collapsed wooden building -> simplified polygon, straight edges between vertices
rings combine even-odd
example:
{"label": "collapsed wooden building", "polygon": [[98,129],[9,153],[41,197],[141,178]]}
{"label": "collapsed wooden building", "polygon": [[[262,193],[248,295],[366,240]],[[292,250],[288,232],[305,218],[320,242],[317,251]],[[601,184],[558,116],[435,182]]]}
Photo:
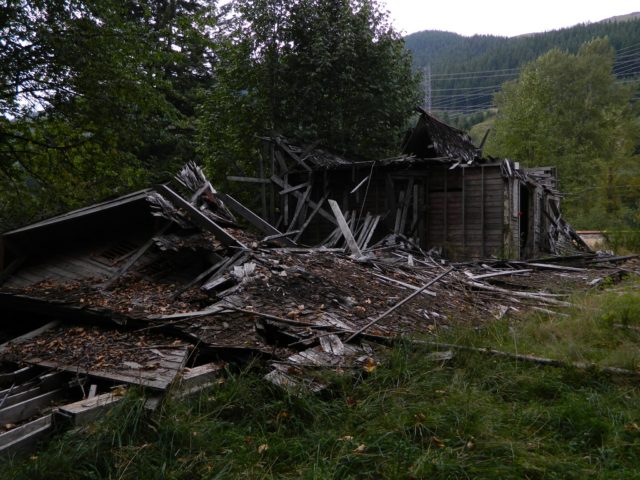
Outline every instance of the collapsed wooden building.
{"label": "collapsed wooden building", "polygon": [[560,215],[560,198],[554,167],[522,168],[514,161],[485,158],[465,133],[447,125],[422,110],[417,125],[406,135],[400,156],[375,161],[349,158],[311,145],[301,145],[281,137],[266,138],[268,157],[261,164],[261,178],[228,177],[232,180],[261,183],[262,214],[276,226],[291,233],[295,239],[311,245],[319,244],[332,245],[340,236],[332,213],[327,204],[329,199],[337,200],[361,246],[390,234],[409,240],[426,251],[437,248],[446,258],[467,259],[491,257],[502,258],[532,258],[546,254],[564,254],[577,250],[589,250]]}
{"label": "collapsed wooden building", "polygon": [[[506,246],[516,242],[519,257],[548,249],[557,252],[582,248],[560,216],[549,172],[525,172],[510,162],[484,161],[462,134],[424,114],[398,158],[379,161],[347,161],[322,149],[298,147],[279,138],[270,139],[271,178],[258,178],[265,215],[260,216],[229,195],[216,190],[198,165],[187,164],[171,182],[109,200],[3,233],[0,239],[0,381],[0,454],[30,447],[56,426],[88,422],[122,398],[122,384],[145,387],[154,407],[165,393],[191,391],[214,384],[228,362],[241,363],[257,356],[267,362],[266,379],[280,386],[315,391],[324,387],[314,374],[319,367],[348,372],[376,368],[376,350],[404,334],[430,333],[458,322],[476,324],[532,308],[547,312],[570,305],[565,298],[569,288],[590,287],[621,274],[615,263],[626,259],[602,257],[586,250],[570,257],[550,257],[531,262],[496,258],[452,265],[435,251],[472,257],[507,254]],[[522,201],[522,191],[536,200]]]}

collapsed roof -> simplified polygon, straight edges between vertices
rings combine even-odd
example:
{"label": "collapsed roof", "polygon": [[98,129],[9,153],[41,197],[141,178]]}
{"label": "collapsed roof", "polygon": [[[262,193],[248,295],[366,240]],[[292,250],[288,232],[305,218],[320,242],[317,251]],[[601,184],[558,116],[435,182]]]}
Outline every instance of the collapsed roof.
{"label": "collapsed roof", "polygon": [[[624,258],[601,257],[587,251],[568,257],[523,261],[491,259],[454,265],[434,252],[425,252],[409,238],[395,232],[374,236],[381,215],[347,216],[327,195],[312,204],[309,186],[281,185],[301,199],[296,210],[303,231],[317,213],[336,227],[323,247],[301,245],[295,222],[275,224],[214,187],[200,167],[188,163],[172,182],[97,204],[5,233],[2,237],[0,264],[0,305],[5,319],[0,354],[10,373],[0,378],[0,388],[6,387],[9,404],[0,407],[0,419],[16,412],[6,410],[12,402],[27,401],[27,414],[10,418],[18,426],[53,401],[88,400],[84,385],[92,385],[94,406],[118,400],[109,388],[121,384],[138,384],[161,394],[177,382],[208,383],[225,362],[241,362],[258,355],[269,362],[268,380],[288,388],[322,389],[322,384],[313,372],[318,366],[350,371],[376,368],[376,349],[403,335],[428,334],[461,323],[480,325],[511,312],[516,314],[533,308],[549,312],[569,306],[566,295],[575,286],[590,287],[622,273],[614,264]],[[310,150],[291,151],[297,166],[328,165],[326,158]],[[18,434],[12,430],[0,435],[0,451],[12,443]],[[87,411],[87,407],[59,407],[71,416]],[[12,382],[32,393],[17,399]],[[509,163],[502,166],[515,175],[528,175]],[[48,420],[38,419],[43,430],[50,427],[50,412]],[[308,201],[307,217],[301,214]]]}

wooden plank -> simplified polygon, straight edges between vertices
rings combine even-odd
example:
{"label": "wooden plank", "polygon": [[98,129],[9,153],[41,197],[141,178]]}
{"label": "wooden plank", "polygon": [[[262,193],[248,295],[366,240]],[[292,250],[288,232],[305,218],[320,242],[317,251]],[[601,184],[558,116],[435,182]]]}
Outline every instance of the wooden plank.
{"label": "wooden plank", "polygon": [[176,396],[180,397],[195,393],[214,384],[220,378],[223,367],[220,363],[209,363],[191,368],[185,368],[182,374],[177,381],[174,392],[178,392]]}
{"label": "wooden plank", "polygon": [[205,281],[201,288],[207,290],[214,287],[210,286],[217,280],[220,275],[224,273],[227,269],[236,264],[241,260],[244,259],[244,253],[246,253],[242,250],[237,252],[231,257],[224,260],[221,265],[217,264],[215,269],[213,269],[214,273]]}
{"label": "wooden plank", "polygon": [[42,391],[39,387],[35,386],[30,389],[4,396],[0,400],[0,408],[5,408],[35,397],[42,393]]}
{"label": "wooden plank", "polygon": [[169,349],[162,349],[163,352],[175,355],[182,355],[183,361],[177,365],[175,362],[165,362],[162,356],[159,361],[160,366],[153,370],[138,370],[124,369],[108,371],[102,370],[83,369],[76,365],[61,364],[54,361],[31,361],[27,358],[26,362],[70,372],[74,373],[78,373],[96,378],[139,385],[159,390],[166,390],[173,381],[179,371],[187,361],[189,349],[185,347],[178,347]]}
{"label": "wooden plank", "polygon": [[512,270],[496,272],[486,273],[488,274],[475,275],[469,274],[468,277],[473,280],[485,279],[486,278],[491,278],[499,276],[511,275],[515,275],[532,272],[534,269],[522,269],[520,270]]}
{"label": "wooden plank", "polygon": [[117,395],[111,392],[99,395],[59,407],[59,412],[69,419],[74,426],[80,426],[85,425],[97,419],[102,416],[111,408],[124,398],[122,395]]}
{"label": "wooden plank", "polygon": [[7,351],[10,346],[22,343],[35,337],[47,331],[60,325],[63,322],[56,320],[48,323],[38,328],[19,336],[14,338],[11,340],[0,345],[0,353]]}
{"label": "wooden plank", "polygon": [[[337,226],[337,222],[334,216],[329,213],[324,209],[320,207],[317,213],[327,220],[333,224]],[[286,182],[274,175],[271,178],[272,182],[282,189],[288,188],[291,186]],[[312,200],[308,200],[308,204],[314,209],[318,204]],[[303,195],[297,191],[292,193],[298,198]]]}
{"label": "wooden plank", "polygon": [[337,203],[335,200],[329,199],[328,202],[333,212],[338,223],[338,225],[352,253],[356,258],[362,257],[362,253],[359,248]]}
{"label": "wooden plank", "polygon": [[63,397],[65,391],[61,389],[56,389],[28,399],[15,404],[0,409],[0,424],[13,423],[19,422],[33,416],[43,409],[51,405],[52,402]]}
{"label": "wooden plank", "polygon": [[[420,287],[415,286],[384,275],[373,272],[373,276],[377,277],[400,286],[414,290],[420,290]],[[436,293],[432,291],[428,290],[423,290],[422,293],[432,297],[436,297]]]}
{"label": "wooden plank", "polygon": [[402,216],[402,212],[404,201],[405,192],[404,190],[400,192],[396,210],[395,222],[393,231],[396,235],[400,233],[400,227]]}
{"label": "wooden plank", "polygon": [[276,142],[278,146],[284,150],[292,159],[308,171],[310,172],[312,169],[294,152],[283,142],[278,138],[276,138]]}
{"label": "wooden plank", "polygon": [[301,197],[298,197],[298,201],[292,218],[289,227],[288,232],[290,232],[296,227],[299,218],[303,210],[303,207],[306,206],[308,200],[311,193],[312,187],[310,183]]}
{"label": "wooden plank", "polygon": [[380,215],[376,215],[373,221],[368,234],[362,244],[362,250],[366,250],[369,243],[372,237],[381,217]]}
{"label": "wooden plank", "polygon": [[227,247],[234,247],[247,248],[231,235],[223,228],[205,215],[166,185],[158,185],[156,189],[158,193],[164,196],[175,206],[184,210],[191,221],[201,228],[210,232]]}
{"label": "wooden plank", "polygon": [[269,184],[271,183],[269,179],[253,177],[233,176],[226,176],[227,180],[237,182],[250,183]]}
{"label": "wooden plank", "polygon": [[[282,235],[282,233],[266,221],[229,195],[221,193],[217,193],[218,197],[223,200],[227,206],[250,223],[252,225],[267,235]],[[289,238],[281,237],[278,242],[290,246],[296,246],[297,244]]]}
{"label": "wooden plank", "polygon": [[145,244],[141,246],[135,254],[131,256],[127,262],[123,265],[102,285],[101,289],[107,290],[125,273],[141,258],[154,243],[155,236],[164,234],[170,227],[171,223],[166,223],[161,229],[145,242]]}
{"label": "wooden plank", "polygon": [[[310,181],[308,181],[301,184],[287,188],[286,188],[279,192],[279,195],[283,195],[297,191],[307,187],[310,185]],[[270,179],[269,182],[271,183]]]}
{"label": "wooden plank", "polygon": [[14,455],[17,453],[27,451],[30,449],[53,429],[52,414],[49,414],[22,425],[0,435],[0,454],[5,455],[9,454]]}
{"label": "wooden plank", "polygon": [[409,208],[412,203],[414,179],[415,178],[411,177],[408,182],[408,184],[405,197],[404,202],[402,209],[402,213],[400,225],[399,233],[404,234],[406,229],[406,222]]}

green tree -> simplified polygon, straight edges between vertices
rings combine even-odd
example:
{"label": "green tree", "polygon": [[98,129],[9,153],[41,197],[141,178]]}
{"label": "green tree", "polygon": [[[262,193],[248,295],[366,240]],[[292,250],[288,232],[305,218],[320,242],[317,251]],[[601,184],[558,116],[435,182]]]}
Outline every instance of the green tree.
{"label": "green tree", "polygon": [[529,165],[555,165],[558,169],[560,189],[567,194],[564,208],[578,226],[604,227],[621,208],[617,173],[624,167],[637,176],[637,157],[632,157],[639,127],[632,111],[632,89],[618,82],[612,72],[615,57],[607,39],[597,39],[583,45],[576,55],[554,49],[524,67],[518,79],[505,84],[495,99],[498,109],[494,133],[486,149],[489,154],[509,157]]}
{"label": "green tree", "polygon": [[203,105],[200,128],[203,152],[208,154],[210,161],[219,166],[232,159],[237,163],[253,161],[258,153],[258,143],[254,137],[273,131],[307,141],[318,141],[335,149],[372,157],[397,152],[399,140],[413,109],[420,101],[419,78],[411,71],[411,60],[402,40],[389,24],[387,17],[375,0],[237,0],[233,4],[234,17],[227,27],[219,53],[216,80]]}
{"label": "green tree", "polygon": [[214,61],[209,30],[215,22],[214,8],[197,0],[148,0],[141,2],[123,2],[116,0],[9,0],[0,20],[0,193],[0,217],[5,227],[135,187],[195,155],[195,106],[199,92],[211,80]]}

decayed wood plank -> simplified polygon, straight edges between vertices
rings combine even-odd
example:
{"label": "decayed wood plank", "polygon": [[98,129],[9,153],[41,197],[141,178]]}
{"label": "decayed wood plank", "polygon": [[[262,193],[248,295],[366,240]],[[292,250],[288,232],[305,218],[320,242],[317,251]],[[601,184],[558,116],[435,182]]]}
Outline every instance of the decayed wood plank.
{"label": "decayed wood plank", "polygon": [[[373,272],[374,276],[401,286],[407,288],[414,290],[420,290],[421,287],[418,287],[414,285],[409,284],[387,276]],[[424,294],[432,297],[436,297],[436,293],[428,290],[422,290]]]}
{"label": "decayed wood plank", "polygon": [[20,336],[16,337],[8,342],[6,342],[0,346],[0,353],[5,352],[12,345],[20,344],[37,336],[47,331],[60,325],[62,323],[58,320],[55,320],[44,325]]}
{"label": "decayed wood plank", "polygon": [[[267,235],[282,235],[282,233],[266,221],[229,195],[221,193],[217,193],[218,197],[222,199],[226,204],[230,208],[256,228]],[[278,240],[284,244],[290,246],[296,246],[296,243],[287,237],[282,237]]]}
{"label": "decayed wood plank", "polygon": [[215,384],[220,377],[223,366],[219,363],[209,363],[191,368],[185,368],[182,374],[177,381],[171,393],[175,397],[182,397],[196,393]]}
{"label": "decayed wood plank", "polygon": [[139,385],[159,390],[165,390],[171,384],[181,368],[183,367],[187,360],[189,349],[185,347],[181,348],[169,348],[168,353],[172,355],[182,355],[183,362],[177,363],[173,361],[166,363],[162,357],[159,361],[159,367],[153,370],[128,370],[124,369],[108,371],[102,370],[84,369],[80,368],[76,365],[61,364],[57,362],[51,361],[26,360],[27,362],[43,366],[76,373],[81,373],[96,378]]}
{"label": "decayed wood plank", "polygon": [[538,263],[526,262],[512,262],[515,264],[534,267],[537,269],[546,269],[553,270],[566,271],[583,272],[588,269],[573,267],[565,266],[549,264]]}
{"label": "decayed wood plank", "polygon": [[[335,217],[322,208],[319,208],[318,213],[324,218],[333,224],[337,226],[337,223]],[[271,181],[281,188],[281,189],[290,188],[290,185],[285,181],[278,177],[274,175],[271,177]],[[318,204],[312,200],[308,200],[308,205],[315,209]],[[299,198],[303,195],[298,191],[293,192],[293,195]]]}
{"label": "decayed wood plank", "polygon": [[20,383],[26,380],[33,378],[37,373],[35,367],[23,367],[11,372],[0,374],[0,385],[4,386],[6,385]]}
{"label": "decayed wood plank", "polygon": [[340,208],[335,200],[329,199],[328,201],[337,221],[341,231],[353,255],[358,258],[363,256],[361,251],[356,242],[350,229],[349,228]]}
{"label": "decayed wood plank", "polygon": [[234,176],[226,176],[227,180],[231,181],[249,183],[253,183],[268,184],[271,182],[267,179],[254,177]]}
{"label": "decayed wood plank", "polygon": [[380,215],[376,215],[373,221],[368,234],[367,235],[361,246],[362,250],[366,250],[371,239],[379,222],[381,218],[381,216]]}
{"label": "decayed wood plank", "polygon": [[16,423],[31,417],[44,408],[50,405],[52,401],[62,398],[64,394],[64,390],[60,389],[56,389],[28,399],[18,403],[0,409],[0,423]]}
{"label": "decayed wood plank", "polygon": [[178,208],[183,209],[191,220],[199,227],[211,232],[219,240],[227,247],[235,247],[246,248],[243,244],[228,233],[225,229],[209,218],[188,202],[166,185],[158,185],[156,188],[159,194],[164,196]]}
{"label": "decayed wood plank", "polygon": [[227,259],[225,263],[217,269],[213,275],[208,279],[204,283],[201,288],[206,291],[212,288],[219,283],[218,282],[219,278],[228,270],[232,267],[246,259],[244,250],[240,250],[235,254],[231,257]]}
{"label": "decayed wood plank", "polygon": [[546,294],[542,292],[533,293],[509,290],[478,282],[472,281],[468,281],[464,283],[479,289],[501,293],[513,296],[534,299],[544,303],[560,306],[569,307],[573,305],[571,303],[562,301],[555,299],[553,294]]}
{"label": "decayed wood plank", "polygon": [[6,432],[0,435],[0,455],[13,454],[27,450],[31,447],[44,436],[52,430],[52,413],[44,416]]}
{"label": "decayed wood plank", "polygon": [[308,181],[301,184],[294,186],[293,186],[286,188],[279,192],[279,195],[284,195],[306,188],[310,185],[310,181]]}
{"label": "decayed wood plank", "polygon": [[20,392],[14,393],[0,397],[0,408],[8,407],[29,399],[34,397],[43,392],[41,390],[39,387],[33,387],[33,388]]}
{"label": "decayed wood plank", "polygon": [[450,268],[433,279],[404,299],[397,303],[386,311],[358,330],[348,337],[345,341],[345,343],[349,342],[358,335],[362,333],[400,307],[424,291],[429,287],[454,270],[451,266]]}
{"label": "decayed wood plank", "polygon": [[519,270],[511,270],[495,272],[485,274],[477,275],[470,274],[470,272],[465,272],[470,279],[476,280],[495,277],[500,276],[511,275],[515,275],[524,273],[528,273],[534,271],[531,269],[523,269]]}
{"label": "decayed wood plank", "polygon": [[312,189],[312,185],[310,183],[301,197],[298,197],[298,202],[289,226],[288,232],[290,232],[294,229],[298,222],[298,219],[302,211],[304,206],[306,205],[310,195]]}
{"label": "decayed wood plank", "polygon": [[276,142],[279,147],[283,149],[286,153],[300,165],[308,171],[311,171],[311,167],[310,167],[294,152],[283,142],[278,138],[276,138]]}
{"label": "decayed wood plank", "polygon": [[125,273],[141,258],[154,243],[154,239],[157,235],[161,235],[167,231],[171,223],[167,223],[155,234],[145,242],[145,244],[141,246],[135,254],[130,257],[128,261],[117,270],[102,286],[103,289],[107,290]]}
{"label": "decayed wood plank", "polygon": [[69,419],[74,426],[79,426],[84,425],[95,420],[101,416],[123,398],[123,396],[111,392],[98,395],[59,407],[59,411]]}

